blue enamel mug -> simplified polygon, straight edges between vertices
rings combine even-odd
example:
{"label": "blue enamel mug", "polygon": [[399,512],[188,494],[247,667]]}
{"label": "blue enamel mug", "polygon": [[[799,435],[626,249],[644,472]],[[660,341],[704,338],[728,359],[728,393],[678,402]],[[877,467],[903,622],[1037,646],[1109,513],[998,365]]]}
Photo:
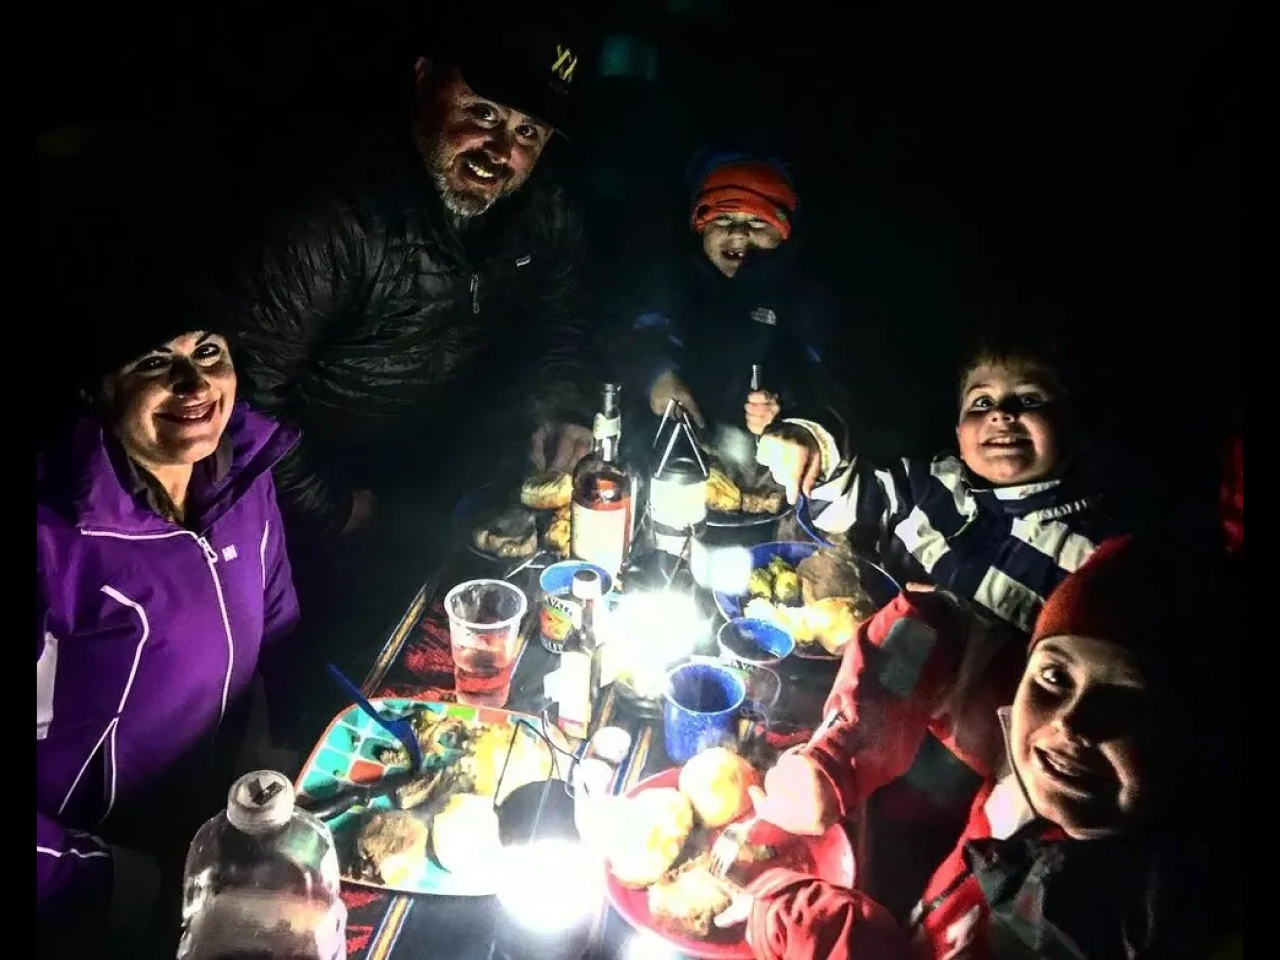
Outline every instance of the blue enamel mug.
{"label": "blue enamel mug", "polygon": [[718,746],[736,747],[743,739],[739,729],[743,720],[749,720],[748,739],[767,732],[768,720],[762,705],[748,699],[746,683],[741,673],[715,661],[697,660],[681,664],[668,672],[663,701],[664,737],[667,756],[676,763],[684,763],[703,750]]}

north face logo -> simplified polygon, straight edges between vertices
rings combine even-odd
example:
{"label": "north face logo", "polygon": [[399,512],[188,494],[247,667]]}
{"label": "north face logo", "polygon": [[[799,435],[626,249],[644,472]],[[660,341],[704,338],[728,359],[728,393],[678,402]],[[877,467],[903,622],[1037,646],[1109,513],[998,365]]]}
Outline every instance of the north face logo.
{"label": "north face logo", "polygon": [[766,308],[757,308],[752,310],[750,315],[752,320],[758,323],[771,326],[776,326],[778,322],[777,314],[772,309]]}

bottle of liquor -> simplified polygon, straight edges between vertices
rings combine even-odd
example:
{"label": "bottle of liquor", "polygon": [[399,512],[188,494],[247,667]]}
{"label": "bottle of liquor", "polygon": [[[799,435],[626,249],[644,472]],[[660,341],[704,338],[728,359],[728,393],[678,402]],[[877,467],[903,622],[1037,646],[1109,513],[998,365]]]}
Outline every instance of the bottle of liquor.
{"label": "bottle of liquor", "polygon": [[583,569],[574,574],[571,592],[581,605],[581,623],[566,639],[560,658],[559,679],[559,726],[567,735],[585,740],[592,733],[599,704],[603,677],[603,649],[597,637],[595,619],[598,603],[602,595],[602,582],[597,570]]}
{"label": "bottle of liquor", "polygon": [[571,511],[571,557],[602,567],[616,580],[627,561],[634,533],[636,489],[634,476],[621,461],[620,452],[621,437],[620,384],[606,383],[602,388],[600,409],[593,421],[593,450],[579,462],[574,472]]}

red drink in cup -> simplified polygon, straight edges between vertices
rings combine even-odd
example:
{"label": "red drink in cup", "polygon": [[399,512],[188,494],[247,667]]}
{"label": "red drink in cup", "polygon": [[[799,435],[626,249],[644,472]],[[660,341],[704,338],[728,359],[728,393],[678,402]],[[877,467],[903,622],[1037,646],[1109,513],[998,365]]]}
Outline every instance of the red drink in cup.
{"label": "red drink in cup", "polygon": [[526,594],[504,580],[481,579],[462,582],[451,589],[445,598],[444,605],[449,622],[457,701],[461,703],[491,707],[504,707],[509,696],[512,676],[519,651],[521,627],[528,605]]}

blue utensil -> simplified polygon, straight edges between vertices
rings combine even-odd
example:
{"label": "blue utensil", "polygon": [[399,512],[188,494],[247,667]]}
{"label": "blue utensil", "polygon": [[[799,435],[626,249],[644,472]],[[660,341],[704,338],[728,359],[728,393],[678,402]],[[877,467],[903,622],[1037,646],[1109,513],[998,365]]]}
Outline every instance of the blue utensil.
{"label": "blue utensil", "polygon": [[831,541],[822,534],[813,522],[809,509],[809,499],[803,494],[798,494],[794,512],[797,523],[805,534],[821,546],[832,547]]}
{"label": "blue utensil", "polygon": [[384,717],[378,711],[364,696],[357,685],[347,677],[332,663],[328,663],[325,667],[331,676],[366,714],[404,746],[410,758],[411,769],[416,771],[423,769],[423,757],[416,731],[408,720],[401,717]]}

